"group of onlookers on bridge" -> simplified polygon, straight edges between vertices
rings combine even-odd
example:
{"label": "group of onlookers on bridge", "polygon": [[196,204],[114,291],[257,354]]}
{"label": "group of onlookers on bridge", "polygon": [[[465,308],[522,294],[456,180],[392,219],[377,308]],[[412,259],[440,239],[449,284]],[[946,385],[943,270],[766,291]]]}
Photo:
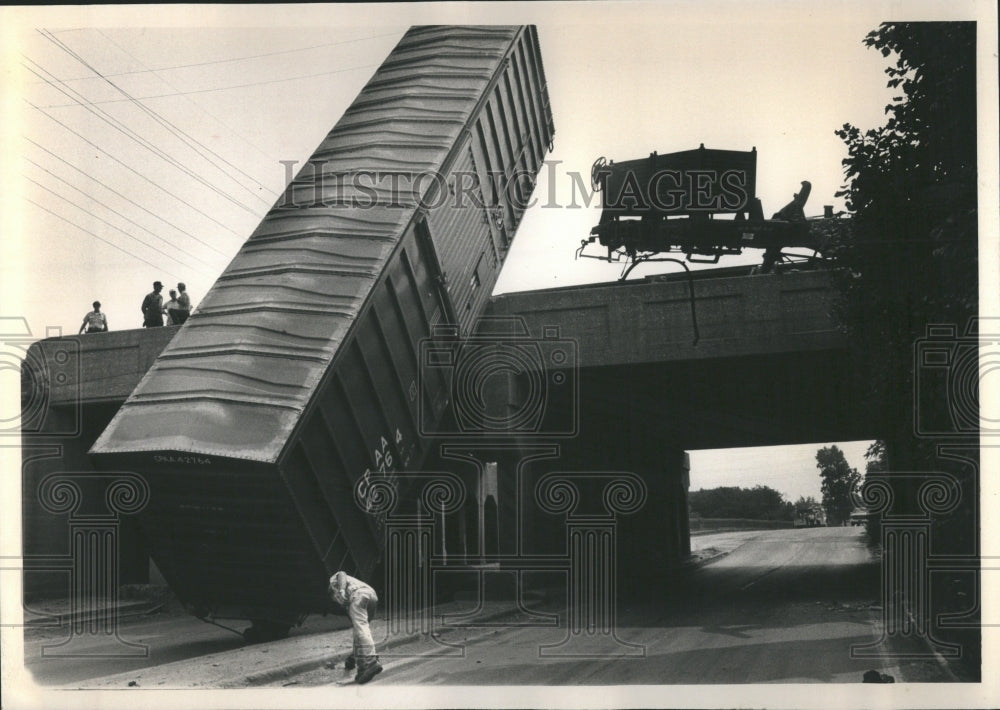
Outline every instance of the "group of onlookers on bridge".
{"label": "group of onlookers on bridge", "polygon": [[164,315],[167,320],[166,325],[181,325],[186,321],[190,313],[191,307],[190,298],[186,291],[186,285],[182,283],[177,283],[177,290],[169,290],[170,300],[165,304],[160,293],[163,287],[162,282],[156,281],[153,284],[153,291],[145,296],[141,308],[143,315],[143,327],[158,327],[164,325]]}
{"label": "group of onlookers on bridge", "polygon": [[[177,290],[169,290],[170,300],[164,303],[161,293],[164,285],[159,281],[154,281],[152,291],[142,300],[141,309],[143,317],[143,327],[158,327],[166,325],[181,325],[188,319],[191,309],[191,301],[183,282],[177,284]],[[101,303],[96,301],[92,304],[93,310],[85,315],[79,333],[105,332],[109,330],[107,315],[101,311]]]}

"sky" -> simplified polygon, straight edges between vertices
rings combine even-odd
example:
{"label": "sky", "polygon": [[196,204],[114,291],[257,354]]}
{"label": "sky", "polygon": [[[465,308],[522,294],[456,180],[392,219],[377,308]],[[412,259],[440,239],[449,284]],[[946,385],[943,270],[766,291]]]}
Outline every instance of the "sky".
{"label": "sky", "polygon": [[[140,327],[139,304],[155,279],[165,283],[165,292],[183,280],[196,305],[265,214],[288,180],[287,161],[306,161],[411,23],[536,23],[556,130],[553,150],[535,188],[538,201],[523,220],[494,293],[616,280],[622,265],[574,257],[574,251],[598,219],[599,205],[572,207],[572,172],[587,176],[597,157],[620,161],[698,147],[758,151],[757,193],[768,215],[789,201],[803,179],[814,185],[806,214],[821,214],[824,205],[844,206],[834,194],[843,184],[844,143],[833,132],[848,121],[864,129],[881,124],[890,96],[883,71],[889,60],[862,45],[864,36],[882,20],[921,17],[953,20],[976,15],[976,3],[778,3],[765,12],[755,3],[433,4],[372,8],[342,5],[281,8],[116,8],[6,9],[2,36],[3,260],[0,275],[0,316],[25,318],[34,338],[53,332],[75,333],[94,299],[101,300],[112,330]],[[814,457],[819,444],[785,451],[692,452],[693,488],[756,482],[776,488],[791,498],[819,493]],[[864,442],[844,447],[851,465],[863,469]],[[758,262],[759,252],[724,259],[720,266]],[[677,267],[651,264],[635,270],[633,278]]]}

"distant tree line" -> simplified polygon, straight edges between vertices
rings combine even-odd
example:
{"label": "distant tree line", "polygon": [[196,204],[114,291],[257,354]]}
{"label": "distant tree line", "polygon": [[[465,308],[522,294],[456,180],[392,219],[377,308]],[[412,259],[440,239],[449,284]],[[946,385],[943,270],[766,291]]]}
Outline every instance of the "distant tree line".
{"label": "distant tree line", "polygon": [[795,516],[795,505],[785,500],[780,492],[769,487],[759,485],[752,488],[730,487],[721,487],[691,491],[689,497],[691,512],[705,518],[742,518],[747,519],[792,521]]}

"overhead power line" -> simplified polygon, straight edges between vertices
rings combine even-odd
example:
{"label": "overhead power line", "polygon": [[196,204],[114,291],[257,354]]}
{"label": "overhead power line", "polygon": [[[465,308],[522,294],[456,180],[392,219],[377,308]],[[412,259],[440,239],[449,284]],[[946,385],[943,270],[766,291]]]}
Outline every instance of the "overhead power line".
{"label": "overhead power line", "polygon": [[[375,67],[379,64],[368,64],[359,66],[306,75],[291,77],[212,88],[146,96],[135,97],[140,100],[145,100],[204,93],[251,87],[319,77]],[[121,103],[130,99],[110,99],[90,102],[86,105],[98,105],[112,103]],[[60,108],[78,105],[75,103],[69,104],[51,104],[43,106],[43,108]]]}
{"label": "overhead power line", "polygon": [[[239,238],[239,233],[219,221],[144,175],[105,150],[98,145],[53,116],[42,108],[29,101],[25,100],[28,105],[38,110],[48,118],[113,160],[124,168],[191,209]],[[197,239],[198,242],[224,256],[227,254],[201,239]]]}
{"label": "overhead power line", "polygon": [[[372,36],[315,45],[246,56],[169,66],[148,68],[137,70],[104,74],[108,77],[115,77],[196,67],[230,63],[280,55],[302,52],[317,49],[343,45],[388,37],[400,36],[399,31]],[[80,77],[65,79],[65,81],[72,82],[95,79],[91,76]],[[57,34],[68,31],[67,30],[53,32]]]}
{"label": "overhead power line", "polygon": [[[56,197],[66,202],[92,217],[118,231],[142,245],[147,247],[187,268],[191,267],[178,261],[176,258],[168,254],[157,247],[146,242],[120,228],[83,207],[56,191],[29,177],[25,176],[25,179],[46,191],[46,193]],[[124,249],[122,250],[137,258],[141,258],[137,255]]]}
{"label": "overhead power line", "polygon": [[[191,98],[185,97],[185,101],[216,122],[247,145],[253,148],[261,155],[267,158],[275,164],[279,160],[273,156],[226,122]],[[175,92],[183,91],[162,76],[155,70],[146,68],[140,60],[101,30],[95,29],[99,34],[138,64],[144,67],[157,79]],[[265,188],[269,192],[277,196],[278,192]]]}
{"label": "overhead power line", "polygon": [[[132,129],[100,108],[96,109],[82,100],[76,98],[65,89],[55,83],[59,81],[57,77],[33,60],[26,58],[47,74],[54,77],[55,81],[47,80],[51,86],[70,98],[75,100],[89,112],[131,140],[190,177],[235,205],[255,216],[260,216],[257,212],[214,185],[144,138]],[[36,75],[44,79],[37,71],[22,63],[24,67]]]}
{"label": "overhead power line", "polygon": [[78,224],[29,198],[25,198],[26,201],[79,229],[84,232],[133,258],[134,258],[156,269],[165,271],[167,273],[178,278],[185,278],[177,274],[132,253],[120,246],[83,227]]}
{"label": "overhead power line", "polygon": [[[50,176],[83,195],[87,199],[105,208],[119,217],[165,243],[170,244],[169,240],[160,235],[153,232],[141,224],[133,220],[119,211],[95,198],[29,158],[24,159]],[[212,274],[212,269],[206,264],[197,259],[194,263],[188,263],[166,252],[135,237],[132,237],[144,245],[171,259],[186,268],[202,270],[205,274]],[[52,190],[52,194],[68,202],[83,211],[113,227],[121,231],[118,227],[100,217]],[[30,178],[26,178],[44,189],[49,190],[46,186]]]}
{"label": "overhead power line", "polygon": [[[198,242],[204,244],[197,236],[186,230],[167,220],[163,217],[114,189],[55,153],[29,138],[23,137],[26,141],[53,157],[82,175],[88,179],[96,183],[108,191],[145,212],[169,227]],[[219,253],[224,255],[223,251]]]}
{"label": "overhead power line", "polygon": [[[101,72],[77,52],[50,33],[40,32],[46,38],[83,65],[132,102],[145,113],[176,137],[207,162],[266,206],[270,207],[271,203],[265,200],[255,191],[247,187],[234,177],[231,172],[219,165],[205,154],[206,152],[228,167],[249,179],[261,189],[265,189],[261,182],[196,139],[175,124],[148,107],[117,84],[109,79]],[[60,81],[64,86],[66,81]]]}

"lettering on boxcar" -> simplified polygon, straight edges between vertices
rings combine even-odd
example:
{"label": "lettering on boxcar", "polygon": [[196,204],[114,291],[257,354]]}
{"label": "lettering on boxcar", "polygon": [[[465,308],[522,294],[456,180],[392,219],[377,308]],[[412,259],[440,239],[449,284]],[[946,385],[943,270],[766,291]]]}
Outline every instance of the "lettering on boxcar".
{"label": "lettering on boxcar", "polygon": [[192,465],[210,465],[212,460],[206,457],[186,455],[161,455],[157,454],[152,457],[155,463],[166,463]]}
{"label": "lettering on boxcar", "polygon": [[396,461],[392,449],[394,443],[396,451],[404,460],[404,465],[409,461],[409,455],[402,455],[404,438],[400,429],[396,428],[392,445],[386,436],[381,436],[378,445],[373,451],[374,469],[366,468],[361,477],[361,481],[358,485],[358,495],[365,505],[366,512],[371,513],[371,502],[369,498],[369,491],[373,474],[392,479],[395,472],[394,465]]}

